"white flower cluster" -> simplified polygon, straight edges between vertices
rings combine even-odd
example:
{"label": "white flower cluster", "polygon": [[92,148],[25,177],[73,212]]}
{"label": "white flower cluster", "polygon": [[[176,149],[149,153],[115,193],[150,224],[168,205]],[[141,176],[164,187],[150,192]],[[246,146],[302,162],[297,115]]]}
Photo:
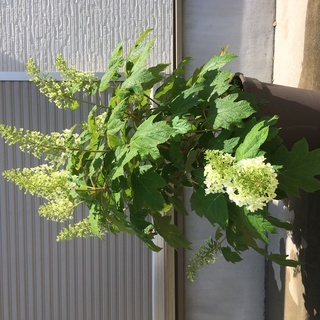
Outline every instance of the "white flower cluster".
{"label": "white flower cluster", "polygon": [[76,237],[83,237],[92,236],[91,222],[90,222],[89,218],[86,218],[82,220],[61,230],[56,239],[57,241],[74,239],[72,238]]}
{"label": "white flower cluster", "polygon": [[66,62],[60,53],[55,60],[55,64],[58,69],[67,80],[69,83],[73,84],[72,89],[73,93],[76,90],[80,89],[84,90],[86,94],[91,94],[95,93],[98,87],[98,79],[93,73],[89,71],[85,71],[77,70],[74,66],[68,67]]}
{"label": "white flower cluster", "polygon": [[208,162],[204,169],[204,173],[206,177],[205,181],[206,187],[206,193],[223,193],[225,190],[225,184],[229,181],[230,177],[230,169],[234,163],[234,159],[231,155],[227,153],[223,153],[222,151],[218,150],[208,150],[206,153],[206,159]]}
{"label": "white flower cluster", "polygon": [[34,168],[15,169],[4,171],[3,175],[7,180],[12,181],[21,189],[23,189],[33,195],[35,194],[46,199],[48,202],[45,204],[40,206],[39,211],[40,215],[45,216],[49,219],[56,221],[63,221],[72,218],[72,212],[75,206],[79,205],[79,201],[75,199],[70,195],[75,193],[74,192],[76,185],[72,180],[73,177],[70,177],[68,171],[64,170],[56,171],[53,167],[46,165],[42,165]]}
{"label": "white flower cluster", "polygon": [[52,200],[48,200],[48,202],[39,206],[38,212],[40,216],[46,217],[49,220],[62,222],[73,218],[73,211],[75,207],[77,204],[64,197],[60,197]]}
{"label": "white flower cluster", "polygon": [[95,121],[96,129],[98,132],[103,132],[105,129],[105,123],[107,114],[108,113],[104,112],[103,113],[95,117]]}
{"label": "white flower cluster", "polygon": [[67,154],[68,149],[75,149],[81,147],[81,142],[78,134],[74,133],[71,129],[65,129],[62,133],[54,132],[48,135],[35,131],[26,130],[0,124],[0,133],[8,144],[19,143],[19,148],[24,151],[34,155],[35,157],[40,158],[44,155],[46,155],[45,160],[49,160],[51,164],[64,164]]}
{"label": "white flower cluster", "polygon": [[55,64],[64,78],[62,80],[58,81],[47,74],[40,74],[40,69],[35,63],[33,59],[30,59],[27,64],[27,70],[28,74],[33,75],[32,81],[39,87],[40,92],[47,96],[51,102],[55,103],[58,108],[68,108],[75,109],[79,107],[78,101],[74,98],[74,94],[83,90],[87,94],[91,94],[95,93],[98,87],[98,80],[92,72],[85,72],[77,70],[73,67],[68,68],[66,63],[62,56],[63,55],[58,55],[56,59]]}
{"label": "white flower cluster", "polygon": [[269,201],[273,199],[276,195],[275,191],[278,184],[277,175],[274,169],[270,163],[265,163],[265,158],[261,156],[256,158],[244,159],[238,162],[230,155],[218,150],[208,150],[206,153],[206,159],[208,163],[205,167],[205,175],[206,193],[227,193],[230,200],[234,202],[240,207],[245,206],[249,211],[253,212],[264,207]]}

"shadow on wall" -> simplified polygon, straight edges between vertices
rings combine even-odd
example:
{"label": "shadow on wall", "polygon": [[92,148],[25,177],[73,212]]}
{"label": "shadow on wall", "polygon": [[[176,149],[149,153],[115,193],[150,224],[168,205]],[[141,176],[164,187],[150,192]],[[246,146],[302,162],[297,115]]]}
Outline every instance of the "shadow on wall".
{"label": "shadow on wall", "polygon": [[320,49],[320,26],[319,22],[320,10],[320,0],[309,0],[307,8],[305,31],[304,58],[302,65],[302,70],[299,85],[299,87],[314,90],[320,91],[320,57],[319,53]]}
{"label": "shadow on wall", "polygon": [[[266,303],[265,315],[265,319],[270,320],[284,320],[284,311],[285,287],[285,268],[279,266],[280,274],[279,273],[280,279],[279,277],[280,287],[276,279],[276,272],[274,268],[274,263],[267,259],[266,268],[266,280],[265,284],[266,294],[266,298],[265,305]],[[284,238],[282,238],[279,245],[280,251],[278,252],[284,255],[286,251]]]}
{"label": "shadow on wall", "polygon": [[[290,200],[292,208],[295,213],[295,220],[294,224],[295,230],[292,238],[297,248],[303,248],[299,250],[299,260],[305,263],[301,268],[301,272],[304,289],[304,298],[305,308],[308,314],[308,319],[313,320],[319,319],[320,315],[320,244],[320,191],[313,193],[302,193],[299,199],[295,198]],[[302,245],[305,240],[307,242],[307,246]]]}
{"label": "shadow on wall", "polygon": [[[311,194],[303,194],[301,198],[292,201],[294,207],[295,217],[295,231],[293,235],[293,239],[298,248],[304,239],[307,243],[307,248],[300,251],[300,260],[306,262],[302,267],[302,280],[305,291],[304,298],[305,304],[305,308],[308,314],[310,320],[320,318],[320,225],[320,192],[316,192]],[[304,59],[302,65],[302,71],[299,84],[299,87],[320,91],[320,57],[319,53],[320,49],[320,26],[319,22],[320,10],[320,1],[316,0],[309,0],[307,10],[305,30]]]}

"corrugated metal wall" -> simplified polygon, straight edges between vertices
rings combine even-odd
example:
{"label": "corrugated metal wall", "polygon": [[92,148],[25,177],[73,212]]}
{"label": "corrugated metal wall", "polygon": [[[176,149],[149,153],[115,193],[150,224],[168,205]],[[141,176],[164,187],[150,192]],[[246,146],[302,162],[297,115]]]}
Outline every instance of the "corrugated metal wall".
{"label": "corrugated metal wall", "polygon": [[[103,241],[96,239],[81,239],[58,243],[54,240],[62,225],[54,222],[49,222],[37,215],[39,200],[24,194],[11,183],[6,183],[1,176],[0,184],[0,319],[7,320],[66,320],[96,319],[103,320],[152,320],[152,295],[151,254],[137,238],[126,235],[107,235]],[[50,104],[38,91],[32,83],[26,82],[0,81],[0,122],[46,133],[63,129],[86,118],[85,107],[75,111],[62,111]],[[31,156],[21,153],[16,146],[7,146],[0,138],[0,170],[26,166],[34,166],[39,163]]]}

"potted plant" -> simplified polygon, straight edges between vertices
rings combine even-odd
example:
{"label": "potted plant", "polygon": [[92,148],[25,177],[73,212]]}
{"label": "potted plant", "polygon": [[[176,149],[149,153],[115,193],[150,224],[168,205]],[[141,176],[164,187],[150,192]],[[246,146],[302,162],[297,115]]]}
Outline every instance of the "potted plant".
{"label": "potted plant", "polygon": [[[95,95],[108,89],[113,91],[113,96],[107,105],[94,103],[85,121],[59,133],[44,134],[15,128],[4,124],[0,125],[0,131],[7,144],[19,143],[21,149],[43,159],[44,163],[38,167],[17,169],[3,172],[4,177],[32,194],[45,198],[47,202],[39,207],[39,213],[49,219],[56,221],[74,220],[76,206],[84,204],[88,209],[88,216],[64,229],[57,236],[58,241],[75,237],[94,236],[101,238],[107,232],[126,232],[137,235],[151,250],[157,251],[161,249],[153,241],[155,235],[160,235],[173,248],[190,248],[190,243],[172,221],[171,214],[172,210],[187,217],[188,213],[182,198],[185,188],[192,188],[191,205],[196,214],[207,219],[213,228],[213,237],[206,241],[191,261],[188,270],[188,277],[193,280],[197,270],[206,264],[214,261],[216,256],[222,254],[227,261],[236,262],[241,260],[241,253],[249,248],[280,264],[295,266],[299,262],[288,260],[283,256],[267,252],[257,241],[268,242],[268,233],[276,233],[276,228],[292,229],[291,225],[272,216],[268,211],[267,203],[272,199],[281,199],[291,195],[298,195],[300,190],[313,191],[320,188],[320,182],[314,177],[320,173],[320,150],[309,151],[307,141],[303,139],[294,144],[289,151],[279,136],[276,115],[271,114],[261,116],[257,113],[262,104],[256,97],[243,91],[242,87],[231,81],[231,71],[221,69],[236,56],[225,51],[211,59],[194,73],[190,79],[185,79],[184,67],[190,59],[186,59],[170,74],[165,73],[167,63],[147,68],[146,63],[154,40],[146,41],[150,29],[141,34],[125,57],[122,44],[117,46],[110,57],[108,70],[100,80],[91,73],[79,71],[72,67],[68,67],[61,55],[56,58],[56,65],[62,76],[59,81],[46,74],[42,74],[33,60],[28,61],[27,69],[42,92],[60,108],[72,108],[76,113],[79,106],[79,93]],[[152,88],[157,88],[152,96]]]}

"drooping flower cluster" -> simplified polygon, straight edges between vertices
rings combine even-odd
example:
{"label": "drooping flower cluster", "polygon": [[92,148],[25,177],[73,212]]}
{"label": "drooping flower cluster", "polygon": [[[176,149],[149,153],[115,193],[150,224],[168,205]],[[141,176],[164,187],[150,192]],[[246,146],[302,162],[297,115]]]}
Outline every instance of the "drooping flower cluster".
{"label": "drooping flower cluster", "polygon": [[56,239],[58,241],[65,240],[69,240],[75,237],[84,237],[91,236],[92,234],[91,223],[89,219],[90,218],[86,218],[82,220],[61,230],[59,234]]}
{"label": "drooping flower cluster", "polygon": [[64,170],[56,171],[53,167],[46,165],[41,165],[33,168],[14,169],[5,171],[4,170],[3,175],[6,179],[15,183],[20,189],[24,189],[31,194],[34,195],[34,194],[47,200],[48,202],[40,206],[39,211],[40,215],[45,216],[50,220],[59,221],[64,221],[73,217],[72,213],[74,208],[79,204],[78,200],[71,197],[72,191],[76,188],[76,184],[72,180],[68,171]]}
{"label": "drooping flower cluster", "polygon": [[78,134],[73,132],[71,129],[66,129],[61,132],[53,132],[49,134],[44,134],[40,132],[36,131],[25,130],[22,128],[18,129],[13,126],[7,126],[0,123],[0,133],[6,142],[10,145],[18,142],[20,150],[34,155],[35,157],[40,158],[45,154],[45,160],[49,161],[52,164],[64,164],[67,157],[68,150],[73,150],[81,147],[81,142]]}
{"label": "drooping flower cluster", "polygon": [[207,164],[205,167],[205,175],[206,193],[227,193],[230,200],[234,202],[240,207],[245,206],[249,211],[253,212],[264,207],[269,201],[276,197],[275,191],[278,184],[277,175],[274,169],[270,163],[265,163],[265,158],[261,156],[256,158],[244,159],[238,162],[230,155],[218,150],[207,150],[206,155]]}
{"label": "drooping flower cluster", "polygon": [[59,81],[48,74],[41,74],[40,69],[35,63],[33,59],[30,59],[27,64],[27,73],[33,76],[32,80],[39,88],[40,92],[47,96],[51,102],[52,102],[59,108],[66,108],[77,109],[79,106],[79,102],[74,96],[75,93],[82,91],[88,95],[94,94],[98,88],[98,78],[91,72],[85,72],[77,70],[73,66],[68,68],[66,62],[62,57],[62,55],[57,55],[55,63],[63,78]]}

